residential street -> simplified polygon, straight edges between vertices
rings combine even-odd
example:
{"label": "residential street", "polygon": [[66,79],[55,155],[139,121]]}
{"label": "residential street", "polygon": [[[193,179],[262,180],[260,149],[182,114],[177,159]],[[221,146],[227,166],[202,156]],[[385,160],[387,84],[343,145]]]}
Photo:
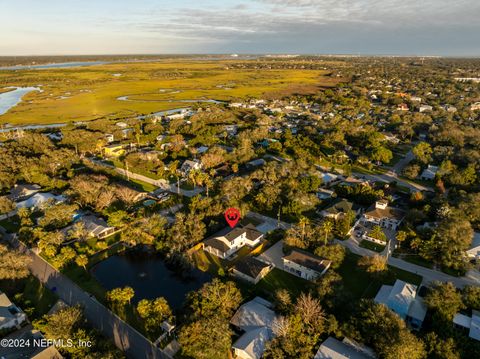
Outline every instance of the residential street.
{"label": "residential street", "polygon": [[6,235],[6,239],[14,246],[30,254],[32,259],[30,267],[32,274],[40,280],[46,287],[54,292],[61,299],[69,305],[81,305],[84,309],[84,313],[87,320],[90,324],[112,340],[119,349],[126,352],[128,358],[141,359],[170,359],[170,357],[160,349],[153,346],[151,342],[140,333],[113,313],[96,299],[59,272],[39,256],[32,251],[28,249],[12,235]]}
{"label": "residential street", "polygon": [[[435,281],[448,282],[452,282],[456,287],[461,288],[467,285],[473,285],[480,286],[480,276],[478,272],[474,271],[469,271],[465,277],[454,277],[442,272],[434,270],[413,264],[398,258],[393,257],[390,255],[388,259],[388,264],[394,267],[402,269],[422,276],[424,284]],[[336,240],[334,241],[344,246],[354,253],[363,256],[371,256],[379,254],[375,252],[365,248],[360,247],[357,241],[352,238],[344,241]],[[386,256],[386,250],[381,254]]]}

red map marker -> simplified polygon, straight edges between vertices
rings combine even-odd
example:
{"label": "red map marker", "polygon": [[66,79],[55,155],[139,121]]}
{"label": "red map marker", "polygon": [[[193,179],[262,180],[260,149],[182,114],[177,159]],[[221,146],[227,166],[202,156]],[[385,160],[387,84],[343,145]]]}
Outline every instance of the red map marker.
{"label": "red map marker", "polygon": [[240,218],[240,212],[238,209],[234,208],[228,208],[225,213],[225,218],[227,222],[231,228],[235,227]]}

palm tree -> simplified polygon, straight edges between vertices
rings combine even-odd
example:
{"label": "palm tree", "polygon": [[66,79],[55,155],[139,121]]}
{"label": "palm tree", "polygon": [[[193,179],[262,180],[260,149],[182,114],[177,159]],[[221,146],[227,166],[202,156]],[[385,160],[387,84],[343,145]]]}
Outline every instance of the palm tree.
{"label": "palm tree", "polygon": [[309,225],[309,219],[307,217],[303,216],[301,216],[299,220],[299,225],[302,229],[302,241],[304,240],[305,234],[305,228],[308,223]]}
{"label": "palm tree", "polygon": [[325,234],[325,245],[327,245],[329,235],[332,233],[333,229],[333,223],[330,221],[327,220],[323,222],[321,226],[322,230]]}

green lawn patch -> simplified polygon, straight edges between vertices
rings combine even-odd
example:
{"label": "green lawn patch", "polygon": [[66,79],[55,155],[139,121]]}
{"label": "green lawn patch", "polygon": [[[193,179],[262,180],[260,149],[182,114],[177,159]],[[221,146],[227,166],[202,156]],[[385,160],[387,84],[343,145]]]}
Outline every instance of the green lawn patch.
{"label": "green lawn patch", "polygon": [[278,268],[274,268],[271,272],[260,281],[255,287],[255,293],[265,296],[266,295],[271,296],[279,289],[287,289],[291,293],[294,298],[301,294],[301,292],[306,292],[313,287],[313,283],[301,278],[295,276]]}
{"label": "green lawn patch", "polygon": [[84,268],[80,267],[74,263],[72,263],[64,268],[61,272],[73,281],[80,287],[84,290],[93,295],[101,302],[105,302],[105,298],[106,292],[99,282],[87,271]]}
{"label": "green lawn patch", "polygon": [[196,268],[200,269],[202,271],[211,273],[218,276],[219,269],[224,270],[223,264],[219,258],[203,250],[204,249],[199,249],[192,254],[192,259],[194,264]]}
{"label": "green lawn patch", "polygon": [[393,284],[397,278],[398,279],[417,285],[421,283],[422,277],[418,275],[399,269],[389,266],[388,272],[378,277],[368,273],[358,266],[358,261],[361,257],[355,254],[348,252],[343,263],[337,270],[341,277],[342,277],[344,286],[356,299],[365,298],[374,298],[382,284]]}
{"label": "green lawn patch", "polygon": [[159,188],[149,183],[144,182],[139,180],[130,178],[130,180],[129,181],[133,183],[137,188],[146,192],[151,192]]}
{"label": "green lawn patch", "polygon": [[427,268],[431,269],[433,268],[433,264],[430,262],[424,259],[418,255],[408,255],[404,256],[400,256],[399,258],[408,262],[414,264]]}
{"label": "green lawn patch", "polygon": [[48,312],[58,299],[56,295],[42,285],[38,279],[32,275],[31,275],[26,278],[13,281],[10,280],[0,281],[0,289],[7,294],[11,301],[20,307],[28,316],[30,320],[38,319]]}
{"label": "green lawn patch", "polygon": [[385,245],[381,245],[367,240],[362,240],[360,243],[360,247],[364,248],[380,253],[384,250],[386,246]]}

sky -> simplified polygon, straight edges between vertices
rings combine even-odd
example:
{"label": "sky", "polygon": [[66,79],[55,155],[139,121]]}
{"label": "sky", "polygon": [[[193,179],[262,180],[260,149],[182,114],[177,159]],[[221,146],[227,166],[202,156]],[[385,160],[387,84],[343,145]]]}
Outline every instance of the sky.
{"label": "sky", "polygon": [[299,54],[350,54],[480,56],[480,0],[242,0],[0,0],[0,56],[15,55],[139,54],[231,53],[246,54],[266,53]]}

